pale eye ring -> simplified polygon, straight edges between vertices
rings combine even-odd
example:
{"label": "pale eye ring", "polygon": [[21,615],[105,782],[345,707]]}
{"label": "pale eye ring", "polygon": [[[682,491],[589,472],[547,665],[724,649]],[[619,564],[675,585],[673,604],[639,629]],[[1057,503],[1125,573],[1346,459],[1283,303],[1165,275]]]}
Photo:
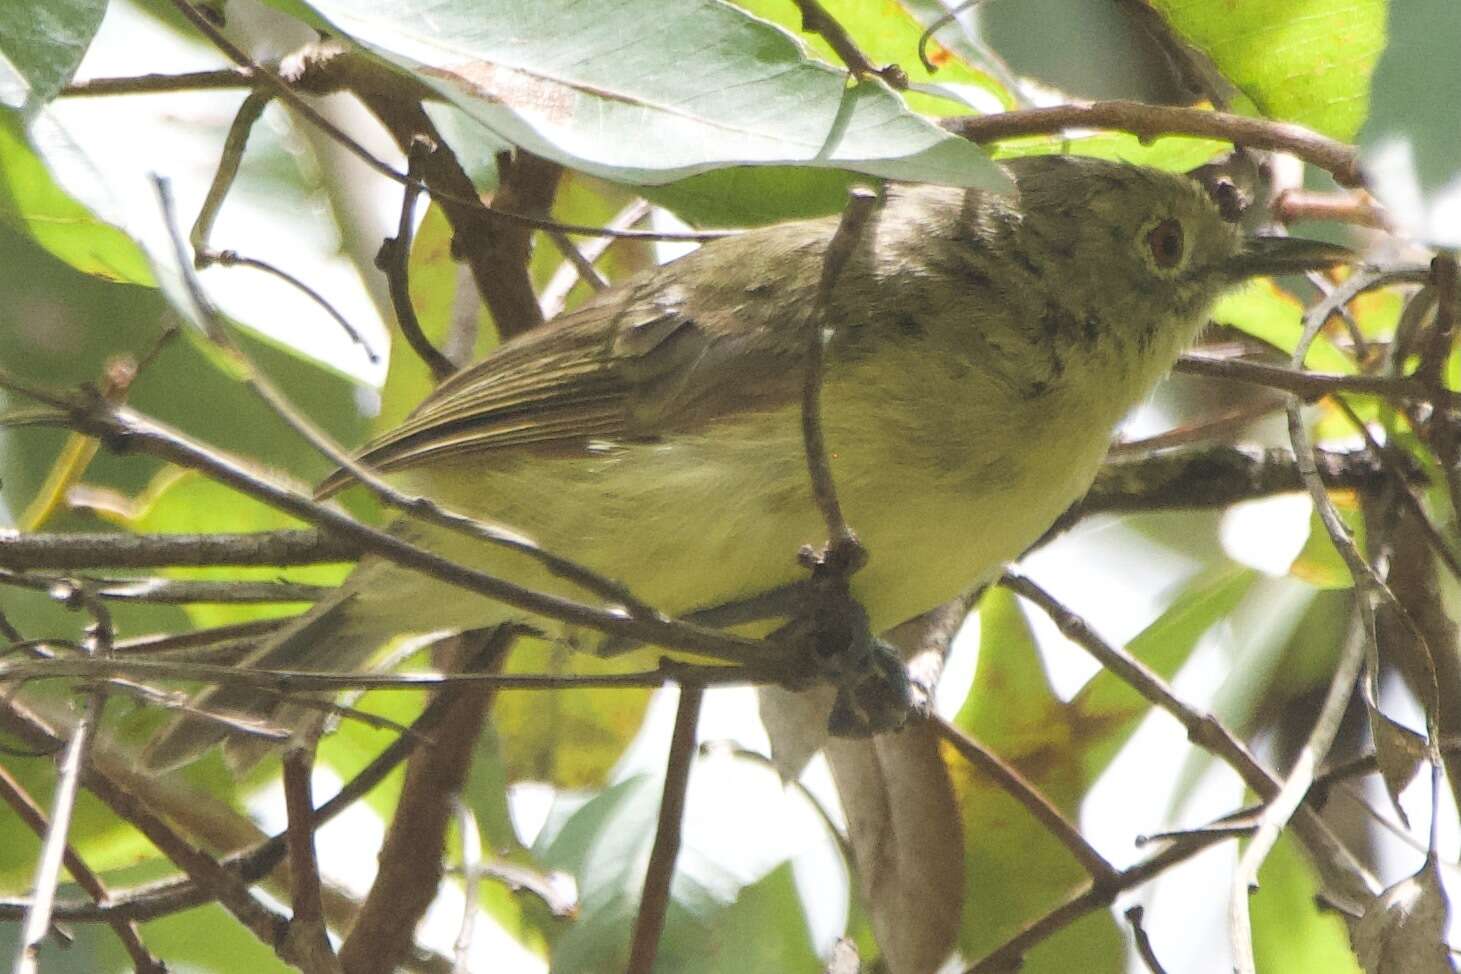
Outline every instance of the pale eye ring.
{"label": "pale eye ring", "polygon": [[1157,267],[1164,269],[1171,269],[1177,266],[1183,258],[1185,245],[1181,222],[1173,217],[1158,222],[1147,234],[1145,239],[1146,245]]}

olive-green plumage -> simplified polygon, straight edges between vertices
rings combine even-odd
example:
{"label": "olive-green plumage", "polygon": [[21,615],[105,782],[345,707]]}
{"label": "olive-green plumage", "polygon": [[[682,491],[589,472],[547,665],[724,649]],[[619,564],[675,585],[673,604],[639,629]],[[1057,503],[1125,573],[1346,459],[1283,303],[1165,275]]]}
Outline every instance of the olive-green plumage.
{"label": "olive-green plumage", "polygon": [[[1254,272],[1319,266],[1337,255],[1300,241],[1246,241],[1193,179],[1089,158],[1045,157],[1012,163],[1017,196],[935,187],[894,187],[861,235],[831,294],[822,419],[836,487],[848,519],[872,555],[852,586],[878,631],[950,599],[1021,552],[1088,488],[1118,420],[1150,390],[1194,337],[1215,297]],[[796,548],[825,541],[803,450],[799,399],[824,253],[838,223],[830,218],[777,225],[715,242],[615,287],[449,379],[401,426],[364,450],[363,460],[450,508],[516,528],[545,547],[628,584],[637,597],[672,614],[755,594],[801,577]],[[394,634],[487,625],[514,617],[514,610],[368,557],[339,591],[253,655],[252,665],[296,669],[355,669]],[[396,530],[457,560],[541,590],[583,595],[521,555],[403,520]],[[184,717],[153,744],[150,762],[166,767],[191,759],[223,735],[218,725]],[[201,705],[268,715],[275,704],[235,687],[205,693]]]}

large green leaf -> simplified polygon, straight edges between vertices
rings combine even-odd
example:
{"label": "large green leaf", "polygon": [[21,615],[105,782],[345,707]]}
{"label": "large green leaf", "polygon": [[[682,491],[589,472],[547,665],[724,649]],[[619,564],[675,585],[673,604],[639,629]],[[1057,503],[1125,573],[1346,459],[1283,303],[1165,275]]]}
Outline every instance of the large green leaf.
{"label": "large green leaf", "polygon": [[1149,0],[1181,37],[1208,56],[1219,70],[1266,116],[1300,123],[1338,139],[1353,139],[1365,119],[1369,102],[1370,78],[1384,45],[1386,0]]}
{"label": "large green leaf", "polygon": [[685,0],[669,5],[652,0],[550,0],[532,5],[466,0],[448,5],[421,0],[318,0],[310,5],[335,28],[439,91],[500,137],[569,166],[616,181],[655,185],[714,168],[739,164],[802,164],[853,169],[870,175],[964,185],[1004,183],[977,147],[951,136],[908,110],[896,93],[872,79],[848,86],[846,72],[807,58],[798,43],[783,30],[715,0]]}
{"label": "large green leaf", "polygon": [[17,107],[31,100],[46,101],[53,97],[70,79],[100,25],[107,6],[106,0],[48,0],[44,3],[13,2],[0,4],[0,103]]}
{"label": "large green leaf", "polygon": [[114,281],[151,284],[153,277],[144,254],[129,236],[99,217],[57,184],[31,146],[18,113],[0,108],[0,219],[33,239],[51,253],[80,270]]}
{"label": "large green leaf", "polygon": [[[1080,756],[1090,741],[1082,740],[1075,710],[1060,700],[1050,687],[1033,635],[1014,595],[998,587],[987,594],[980,609],[980,655],[972,690],[954,722],[1009,763],[1072,818],[1089,784]],[[969,864],[960,946],[966,957],[980,957],[1018,931],[1024,924],[1059,904],[1086,876],[1067,850],[1014,799],[959,757],[952,756],[948,765],[963,817],[965,848]],[[1026,957],[1021,970],[1044,973],[1079,969],[1115,969],[1124,949],[1110,914],[1096,913],[1048,940]]]}

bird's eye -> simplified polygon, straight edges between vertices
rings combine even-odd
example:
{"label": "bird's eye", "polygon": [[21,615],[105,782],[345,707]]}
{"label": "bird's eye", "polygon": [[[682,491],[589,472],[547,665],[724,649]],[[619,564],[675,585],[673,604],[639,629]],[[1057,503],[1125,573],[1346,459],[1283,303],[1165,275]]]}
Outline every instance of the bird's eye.
{"label": "bird's eye", "polygon": [[1184,238],[1181,224],[1177,219],[1169,218],[1160,222],[1147,233],[1146,244],[1157,266],[1163,269],[1176,267],[1183,257],[1184,247]]}

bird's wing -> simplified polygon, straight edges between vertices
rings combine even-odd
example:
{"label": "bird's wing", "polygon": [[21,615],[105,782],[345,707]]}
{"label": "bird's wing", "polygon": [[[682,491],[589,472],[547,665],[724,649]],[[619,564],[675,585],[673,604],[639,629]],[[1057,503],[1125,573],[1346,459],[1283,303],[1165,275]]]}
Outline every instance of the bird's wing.
{"label": "bird's wing", "polygon": [[[815,268],[833,227],[825,221],[807,221],[802,233],[748,234],[715,242],[680,260],[602,294],[554,322],[509,343],[443,383],[404,423],[367,445],[358,458],[367,465],[386,472],[465,455],[509,449],[554,454],[581,454],[591,442],[649,438],[755,409],[774,408],[796,396],[806,342],[804,325],[817,278]],[[320,485],[320,496],[330,495],[352,482],[348,473],[339,470]]]}

